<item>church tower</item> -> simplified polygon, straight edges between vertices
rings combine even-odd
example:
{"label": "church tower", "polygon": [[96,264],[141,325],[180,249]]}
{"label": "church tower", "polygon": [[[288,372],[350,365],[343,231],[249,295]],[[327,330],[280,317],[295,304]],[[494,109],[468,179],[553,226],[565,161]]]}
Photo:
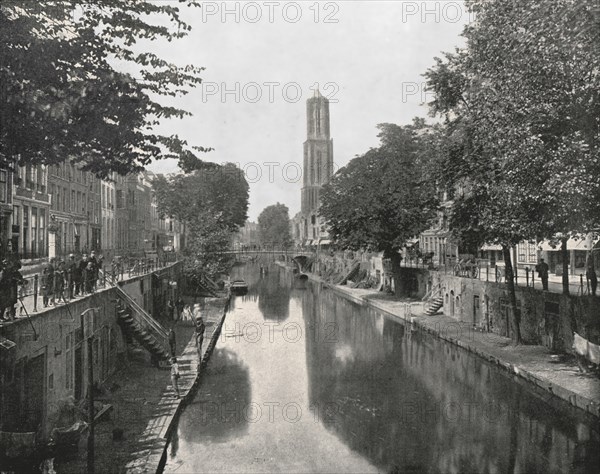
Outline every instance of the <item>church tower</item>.
{"label": "church tower", "polygon": [[301,212],[303,221],[302,237],[307,240],[318,241],[319,238],[326,236],[319,223],[318,212],[321,189],[330,179],[333,173],[333,142],[330,136],[329,101],[317,90],[312,98],[307,100],[307,139],[304,143],[303,180],[303,186],[301,192]]}

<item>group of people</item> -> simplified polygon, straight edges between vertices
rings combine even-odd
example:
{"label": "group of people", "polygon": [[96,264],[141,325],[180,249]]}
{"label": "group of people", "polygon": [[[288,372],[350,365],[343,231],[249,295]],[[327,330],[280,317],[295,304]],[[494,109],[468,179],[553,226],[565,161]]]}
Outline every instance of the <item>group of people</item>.
{"label": "group of people", "polygon": [[179,297],[175,302],[170,298],[167,304],[168,315],[171,320],[176,321],[180,319],[184,309],[185,305],[184,301]]}
{"label": "group of people", "polygon": [[27,281],[23,277],[20,271],[21,265],[19,259],[12,259],[4,258],[0,264],[0,320],[7,321],[11,321],[15,319],[16,313],[15,305],[17,304],[19,296],[18,289],[19,285],[26,285]]}
{"label": "group of people", "polygon": [[65,293],[67,293],[70,299],[88,293],[93,293],[96,289],[97,284],[99,277],[99,273],[102,268],[103,260],[102,256],[97,256],[93,250],[89,256],[85,253],[77,260],[74,254],[70,254],[66,262],[61,258],[52,258],[49,262],[43,269],[40,284],[44,307],[61,301],[66,302]]}

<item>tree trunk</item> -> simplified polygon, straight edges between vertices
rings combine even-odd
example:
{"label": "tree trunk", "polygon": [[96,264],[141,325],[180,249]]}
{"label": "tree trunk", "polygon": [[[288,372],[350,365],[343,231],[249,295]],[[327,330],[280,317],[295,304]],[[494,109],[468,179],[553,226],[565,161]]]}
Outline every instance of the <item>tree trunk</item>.
{"label": "tree trunk", "polygon": [[384,258],[389,258],[391,262],[394,284],[394,292],[395,296],[399,297],[404,295],[404,283],[401,277],[401,269],[400,265],[402,257],[396,250],[384,251]]}
{"label": "tree trunk", "polygon": [[505,262],[505,276],[509,295],[511,312],[510,310],[509,323],[511,332],[510,336],[514,345],[517,345],[521,343],[520,327],[520,315],[518,314],[516,300],[516,294],[513,268],[512,264],[510,248],[506,245],[502,245],[502,250]]}
{"label": "tree trunk", "polygon": [[563,294],[567,295],[570,293],[569,286],[569,253],[567,248],[568,238],[562,238],[561,241],[561,250],[560,250],[562,258],[562,278]]}

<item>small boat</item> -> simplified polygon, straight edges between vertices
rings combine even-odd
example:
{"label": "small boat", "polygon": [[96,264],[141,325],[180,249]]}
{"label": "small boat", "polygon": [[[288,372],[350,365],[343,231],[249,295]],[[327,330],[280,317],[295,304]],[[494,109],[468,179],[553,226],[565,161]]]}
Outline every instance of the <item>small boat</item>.
{"label": "small boat", "polygon": [[243,294],[247,293],[248,289],[248,284],[243,280],[234,280],[230,285],[230,289],[232,293],[239,294]]}

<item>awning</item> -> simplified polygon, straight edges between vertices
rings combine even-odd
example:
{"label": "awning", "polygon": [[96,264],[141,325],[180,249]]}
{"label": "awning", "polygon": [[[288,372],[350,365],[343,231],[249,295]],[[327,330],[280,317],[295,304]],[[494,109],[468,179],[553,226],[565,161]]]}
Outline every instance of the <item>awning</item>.
{"label": "awning", "polygon": [[447,237],[452,233],[448,230],[442,229],[428,229],[420,234],[421,236],[426,237]]}
{"label": "awning", "polygon": [[502,251],[502,247],[501,245],[491,244],[484,244],[481,248],[482,251]]}
{"label": "awning", "polygon": [[[590,246],[588,239],[584,237],[585,238],[578,239],[570,238],[567,243],[567,250],[572,251],[570,250],[584,251],[591,250],[592,248],[600,239],[594,239]],[[549,241],[542,241],[538,246],[539,249],[543,251],[560,251],[561,247],[561,243],[557,242],[553,248]]]}

